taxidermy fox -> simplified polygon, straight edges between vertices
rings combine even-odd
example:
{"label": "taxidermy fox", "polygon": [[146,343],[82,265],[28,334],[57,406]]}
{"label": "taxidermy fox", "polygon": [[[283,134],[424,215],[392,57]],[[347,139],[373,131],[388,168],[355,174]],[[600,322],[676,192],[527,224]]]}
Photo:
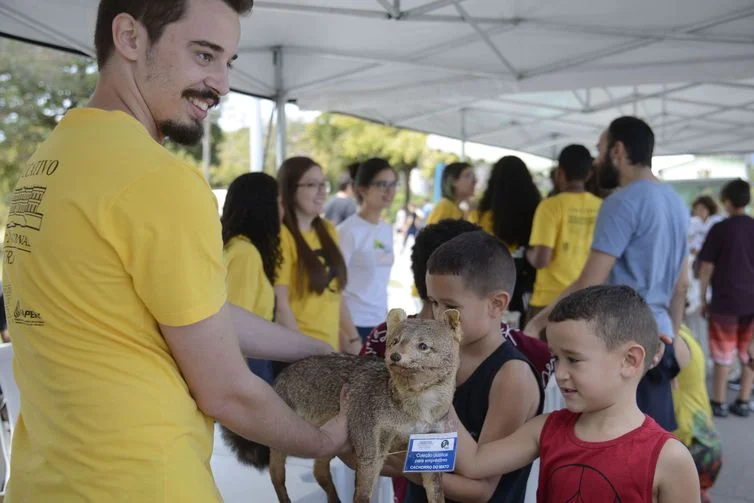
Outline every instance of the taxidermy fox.
{"label": "taxidermy fox", "polygon": [[[459,347],[462,336],[459,311],[445,310],[441,320],[408,319],[403,309],[390,310],[387,322],[387,347],[384,361],[374,358],[362,358],[350,355],[332,355],[311,357],[292,364],[280,374],[273,384],[274,389],[291,408],[312,424],[320,426],[339,413],[341,387],[348,386],[344,405],[349,436],[357,461],[354,503],[368,503],[385,459],[389,453],[405,451],[410,434],[443,432],[454,395],[459,358]],[[268,466],[274,488],[281,503],[290,503],[285,484],[285,466],[286,454],[247,440],[224,428],[223,435],[241,462],[262,469]],[[314,477],[328,495],[328,503],[340,503],[329,469],[330,459],[316,459],[314,466]],[[430,503],[444,502],[440,473],[423,473],[422,480]]]}

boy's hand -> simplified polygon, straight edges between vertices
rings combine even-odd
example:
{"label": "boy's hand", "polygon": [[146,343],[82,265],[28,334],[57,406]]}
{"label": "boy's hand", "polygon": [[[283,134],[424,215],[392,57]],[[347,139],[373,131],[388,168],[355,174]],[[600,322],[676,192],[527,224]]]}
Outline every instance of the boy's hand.
{"label": "boy's hand", "polygon": [[532,338],[539,340],[539,335],[546,326],[546,320],[543,322],[541,317],[538,315],[528,322],[523,330],[524,334]]}
{"label": "boy's hand", "polygon": [[670,345],[674,343],[668,335],[664,334],[659,335],[660,340],[657,351],[653,357],[651,362],[650,369],[655,368],[659,364],[662,359],[664,355],[666,345]]}
{"label": "boy's hand", "polygon": [[750,369],[754,370],[754,339],[753,339],[750,344],[748,351],[749,356],[749,360],[748,365]]}

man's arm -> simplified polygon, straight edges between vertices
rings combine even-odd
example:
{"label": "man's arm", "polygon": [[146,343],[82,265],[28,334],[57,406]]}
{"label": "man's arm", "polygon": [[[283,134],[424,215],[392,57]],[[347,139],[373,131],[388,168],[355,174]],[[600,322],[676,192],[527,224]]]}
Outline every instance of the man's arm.
{"label": "man's arm", "polygon": [[701,314],[706,317],[708,313],[707,296],[710,283],[715,267],[713,262],[701,261],[700,264],[699,273],[700,309]]}
{"label": "man's arm", "polygon": [[259,317],[240,307],[231,304],[227,304],[236,333],[239,339],[242,354],[249,357],[288,362],[295,361],[313,355],[330,354],[333,350],[327,343],[291,330],[281,325],[270,322]]}
{"label": "man's arm", "polygon": [[607,280],[616,260],[614,256],[592,249],[589,255],[582,271],[578,279],[573,283],[567,287],[555,301],[545,308],[532,319],[527,324],[524,331],[528,336],[538,338],[541,331],[547,325],[547,318],[557,302],[572,293],[591,286],[603,284]]}
{"label": "man's arm", "polygon": [[339,318],[339,332],[341,348],[342,351],[349,354],[358,355],[361,350],[361,339],[352,320],[344,298],[341,295]]}
{"label": "man's arm", "polygon": [[276,303],[275,314],[276,323],[277,323],[293,331],[298,331],[298,328],[296,320],[289,303],[288,286],[286,285],[277,285],[274,287]]}
{"label": "man's arm", "polygon": [[674,337],[679,333],[684,317],[686,302],[686,297],[689,285],[688,270],[688,256],[686,256],[683,261],[670,303],[670,314],[673,325]]}
{"label": "man's arm", "polygon": [[657,503],[669,503],[692,502],[700,501],[700,484],[697,470],[689,450],[682,443],[675,439],[669,439],[663,447],[660,453],[655,471],[655,484],[654,491],[657,496]]}
{"label": "man's arm", "polygon": [[526,257],[529,263],[536,269],[542,269],[548,266],[552,259],[552,255],[553,249],[546,246],[537,245],[526,250]]}
{"label": "man's arm", "polygon": [[225,305],[219,312],[206,319],[191,325],[179,327],[160,325],[161,331],[198,407],[207,415],[214,418],[233,431],[244,437],[294,455],[306,457],[325,457],[339,452],[348,441],[344,421],[340,416],[319,430],[295,414],[264,381],[253,375],[248,369],[241,355],[238,339],[234,332],[229,308]]}

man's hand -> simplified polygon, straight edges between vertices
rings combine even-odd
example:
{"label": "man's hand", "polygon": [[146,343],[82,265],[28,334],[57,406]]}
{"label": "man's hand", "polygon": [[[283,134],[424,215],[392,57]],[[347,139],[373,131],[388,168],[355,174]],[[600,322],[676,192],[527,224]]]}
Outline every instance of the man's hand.
{"label": "man's hand", "polygon": [[672,345],[673,343],[672,339],[668,335],[664,334],[659,334],[660,341],[657,350],[651,361],[650,369],[655,368],[659,364],[663,357],[665,351],[666,345]]}
{"label": "man's hand", "polygon": [[344,344],[343,351],[344,353],[354,355],[359,355],[362,347],[362,342],[360,336],[350,340]]}
{"label": "man's hand", "polygon": [[325,439],[323,447],[323,454],[319,457],[331,457],[351,452],[352,448],[349,441],[346,416],[342,412],[323,425],[320,429]]}
{"label": "man's hand", "polygon": [[538,315],[531,320],[527,323],[523,331],[525,335],[539,340],[539,334],[545,329],[546,325],[546,319]]}
{"label": "man's hand", "polygon": [[700,315],[704,318],[708,318],[709,312],[709,307],[705,296],[704,298],[700,299],[700,306],[699,311]]}

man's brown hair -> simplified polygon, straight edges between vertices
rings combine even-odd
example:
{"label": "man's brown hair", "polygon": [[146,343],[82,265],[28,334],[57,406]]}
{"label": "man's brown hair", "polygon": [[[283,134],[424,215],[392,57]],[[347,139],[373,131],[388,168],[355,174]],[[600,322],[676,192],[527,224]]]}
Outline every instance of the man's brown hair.
{"label": "man's brown hair", "polygon": [[[180,20],[185,14],[189,0],[101,0],[99,5],[94,38],[98,68],[102,69],[107,62],[114,48],[114,42],[112,36],[112,25],[115,17],[122,13],[128,14],[145,26],[149,37],[150,43],[154,44],[159,40],[166,26]],[[253,6],[253,0],[222,0],[240,15],[250,12]]]}

